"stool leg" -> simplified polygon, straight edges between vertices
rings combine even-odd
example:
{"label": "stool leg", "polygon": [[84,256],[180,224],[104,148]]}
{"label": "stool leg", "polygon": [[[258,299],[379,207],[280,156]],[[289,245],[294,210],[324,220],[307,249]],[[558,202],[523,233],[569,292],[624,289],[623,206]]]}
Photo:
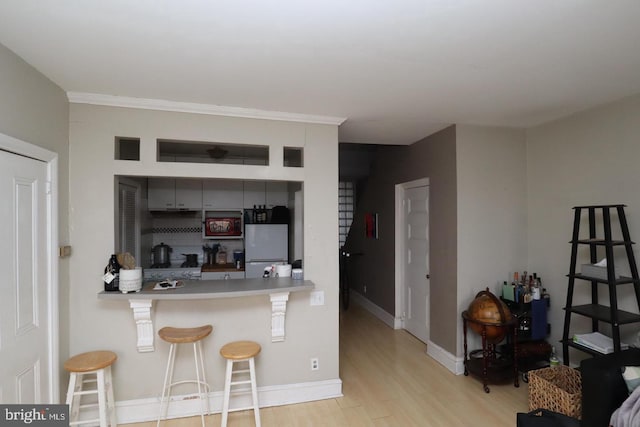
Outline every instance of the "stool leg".
{"label": "stool leg", "polygon": [[110,427],[117,427],[116,412],[115,403],[113,389],[112,375],[111,370],[111,366],[105,367],[105,375],[107,386],[107,403],[108,409],[110,416]]}
{"label": "stool leg", "polygon": [[249,360],[249,364],[251,385],[252,395],[254,410],[254,415],[255,419],[256,427],[261,427],[259,408],[256,379],[255,366],[255,362],[253,356]]}
{"label": "stool leg", "polygon": [[107,427],[107,408],[106,395],[105,374],[104,369],[99,369],[96,373],[97,377],[97,381],[98,403],[99,413],[100,427]]}
{"label": "stool leg", "polygon": [[232,375],[233,365],[233,361],[228,359],[226,369],[224,391],[223,402],[223,406],[221,426],[226,427],[227,423],[229,408],[230,391]]}
{"label": "stool leg", "polygon": [[81,397],[79,395],[78,399],[75,399],[75,392],[81,391],[82,385],[82,374],[78,374],[74,372],[71,372],[67,395],[66,403],[70,408],[70,421],[75,421],[78,419],[79,409],[79,401]]}
{"label": "stool leg", "polygon": [[[203,386],[204,376],[204,368],[202,364],[202,357],[200,345],[200,341],[198,341],[193,343],[194,357],[196,373],[196,380],[198,389],[198,393],[200,398],[201,410],[201,419],[202,427],[205,427],[204,414],[204,400],[208,400],[208,397],[203,393],[202,388],[206,389],[208,388]],[[201,380],[201,370],[203,375],[203,380]]]}
{"label": "stool leg", "polygon": [[[171,394],[171,387],[173,375],[173,370],[175,358],[176,344],[171,344],[169,354],[165,376],[163,386],[162,394],[160,404],[160,411],[157,422],[157,427],[161,426],[160,425],[160,421],[164,418],[166,418],[170,398]],[[165,393],[168,393],[167,399],[166,406],[165,403]]]}
{"label": "stool leg", "polygon": [[203,353],[200,340],[199,342],[198,340],[198,348],[200,360],[200,364],[204,386],[206,387],[206,414],[208,415],[211,413],[208,394],[210,390],[209,386],[206,379],[204,362]]}

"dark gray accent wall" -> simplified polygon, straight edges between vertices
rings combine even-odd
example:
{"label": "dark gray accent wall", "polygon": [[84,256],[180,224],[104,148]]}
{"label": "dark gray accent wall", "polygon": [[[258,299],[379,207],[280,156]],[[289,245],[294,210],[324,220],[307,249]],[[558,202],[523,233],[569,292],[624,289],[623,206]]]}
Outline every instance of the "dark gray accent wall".
{"label": "dark gray accent wall", "polygon": [[[363,256],[355,257],[351,260],[350,277],[353,288],[375,304],[396,317],[395,304],[395,185],[427,177],[430,185],[430,271],[431,277],[430,340],[452,354],[456,354],[457,296],[457,212],[456,165],[456,127],[451,126],[409,146],[382,146],[377,149],[368,179],[361,183],[356,213],[346,246],[352,252],[362,252]],[[377,240],[364,238],[364,216],[366,212],[379,214],[379,236]]]}

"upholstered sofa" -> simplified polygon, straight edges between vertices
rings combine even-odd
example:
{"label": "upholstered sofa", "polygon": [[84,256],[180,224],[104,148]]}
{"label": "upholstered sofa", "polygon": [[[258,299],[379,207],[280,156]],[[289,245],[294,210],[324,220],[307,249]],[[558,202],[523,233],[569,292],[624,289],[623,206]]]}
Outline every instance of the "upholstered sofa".
{"label": "upholstered sofa", "polygon": [[581,427],[607,427],[612,414],[624,401],[629,395],[627,387],[622,376],[621,366],[640,366],[640,349],[633,348],[616,354],[609,354],[583,360],[580,365],[582,381],[582,414]]}

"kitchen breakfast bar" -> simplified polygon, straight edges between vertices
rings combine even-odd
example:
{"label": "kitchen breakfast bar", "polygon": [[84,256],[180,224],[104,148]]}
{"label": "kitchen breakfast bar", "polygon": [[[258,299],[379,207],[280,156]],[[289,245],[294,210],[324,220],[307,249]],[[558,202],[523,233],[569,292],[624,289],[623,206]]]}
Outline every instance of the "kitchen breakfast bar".
{"label": "kitchen breakfast bar", "polygon": [[247,297],[261,295],[269,295],[272,308],[272,319],[271,324],[272,342],[285,341],[285,324],[286,306],[290,292],[312,291],[315,287],[314,282],[307,280],[298,280],[284,277],[277,278],[236,279],[220,280],[187,280],[179,282],[179,287],[154,290],[157,282],[145,283],[140,291],[131,293],[111,292],[102,291],[98,295],[98,299],[129,301],[137,327],[137,347],[139,352],[154,352],[154,328],[151,313],[154,300],[194,300]]}

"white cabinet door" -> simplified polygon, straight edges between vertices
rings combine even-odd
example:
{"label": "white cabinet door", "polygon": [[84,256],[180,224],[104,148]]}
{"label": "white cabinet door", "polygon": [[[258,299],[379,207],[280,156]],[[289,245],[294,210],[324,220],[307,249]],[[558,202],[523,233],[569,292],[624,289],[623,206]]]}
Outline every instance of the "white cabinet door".
{"label": "white cabinet door", "polygon": [[220,210],[231,209],[236,210],[243,207],[243,182],[239,180],[203,180],[203,207],[206,209],[216,209]]}
{"label": "white cabinet door", "polygon": [[202,180],[196,179],[155,178],[149,178],[148,183],[148,209],[202,209]]}
{"label": "white cabinet door", "polygon": [[148,209],[160,209],[175,208],[175,178],[148,178]]}
{"label": "white cabinet door", "polygon": [[266,202],[267,208],[272,208],[275,206],[288,206],[288,186],[287,182],[276,182],[266,181]]}
{"label": "white cabinet door", "polygon": [[244,186],[243,207],[247,209],[251,209],[255,205],[266,205],[266,186],[264,181],[244,181]]}
{"label": "white cabinet door", "polygon": [[179,209],[202,209],[202,180],[198,179],[176,179],[175,190],[175,207]]}

